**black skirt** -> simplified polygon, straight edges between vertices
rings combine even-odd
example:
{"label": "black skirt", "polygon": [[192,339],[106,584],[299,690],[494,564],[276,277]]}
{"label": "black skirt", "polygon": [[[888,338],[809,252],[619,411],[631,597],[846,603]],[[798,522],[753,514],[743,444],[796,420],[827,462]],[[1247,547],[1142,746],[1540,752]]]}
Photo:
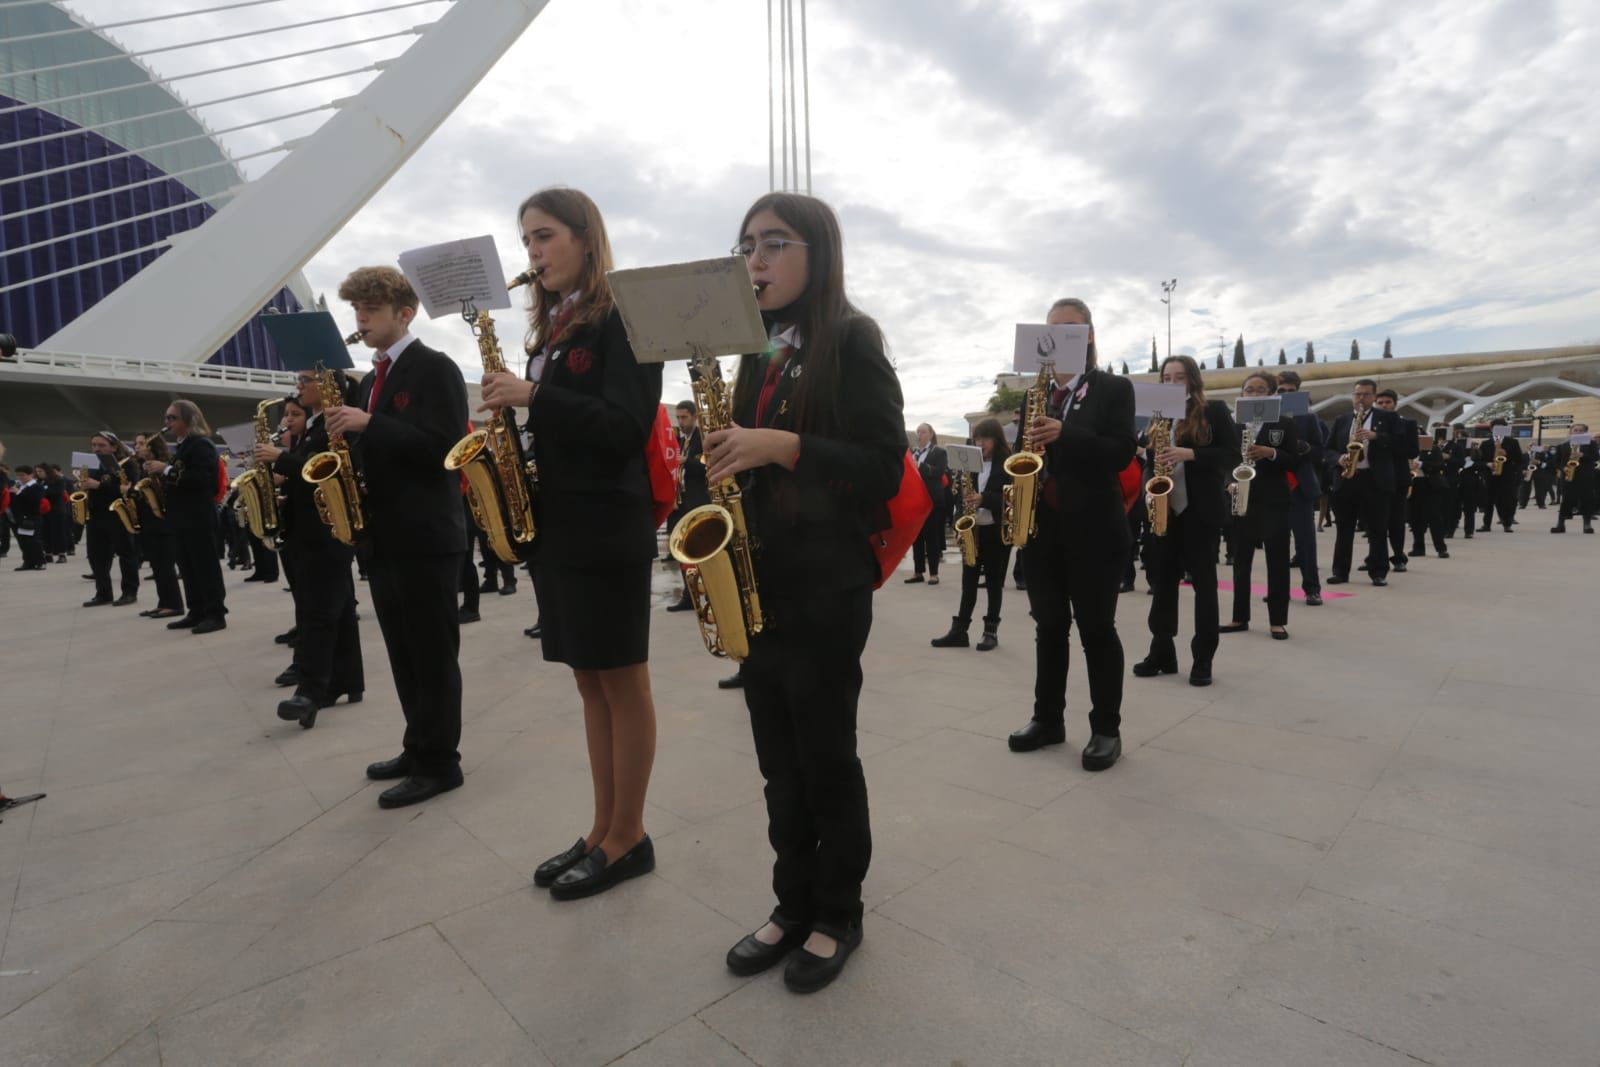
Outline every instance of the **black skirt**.
{"label": "black skirt", "polygon": [[569,567],[539,564],[536,586],[542,629],[542,650],[545,661],[563,663],[577,670],[607,670],[644,663],[648,661],[651,585],[651,560],[611,567]]}

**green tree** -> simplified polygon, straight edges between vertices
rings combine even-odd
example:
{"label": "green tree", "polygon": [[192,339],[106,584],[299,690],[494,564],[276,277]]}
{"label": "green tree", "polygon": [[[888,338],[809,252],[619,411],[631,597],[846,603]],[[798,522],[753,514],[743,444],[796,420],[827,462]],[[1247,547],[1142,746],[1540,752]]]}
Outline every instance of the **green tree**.
{"label": "green tree", "polygon": [[1001,385],[987,403],[987,411],[992,414],[1006,414],[1016,412],[1021,406],[1025,396],[1025,391]]}
{"label": "green tree", "polygon": [[1234,348],[1233,361],[1233,366],[1237,368],[1247,367],[1247,365],[1242,335],[1240,335],[1236,341]]}
{"label": "green tree", "polygon": [[1159,369],[1159,360],[1156,339],[1153,335],[1152,340],[1151,364],[1150,373],[1158,373]]}
{"label": "green tree", "polygon": [[1351,344],[1350,357],[1349,357],[1351,361],[1359,361],[1361,357],[1358,342],[1353,339]]}
{"label": "green tree", "polygon": [[1281,346],[1277,361],[1278,365],[1287,365],[1286,353],[1284,349]]}
{"label": "green tree", "polygon": [[1390,339],[1386,337],[1382,357],[1384,359],[1391,359],[1393,356]]}
{"label": "green tree", "polygon": [[1305,350],[1304,363],[1308,365],[1316,362],[1314,348],[1312,342],[1307,341]]}

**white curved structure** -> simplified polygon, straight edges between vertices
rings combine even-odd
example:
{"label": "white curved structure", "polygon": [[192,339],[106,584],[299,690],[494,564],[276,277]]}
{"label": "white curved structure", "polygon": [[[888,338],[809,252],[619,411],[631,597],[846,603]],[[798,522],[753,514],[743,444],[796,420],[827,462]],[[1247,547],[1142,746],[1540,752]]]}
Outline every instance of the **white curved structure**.
{"label": "white curved structure", "polygon": [[151,359],[202,361],[229,337],[360,208],[448,116],[541,11],[548,0],[455,0],[453,6],[370,84],[264,176],[249,185],[202,227],[171,239],[169,251],[38,347],[52,350]]}

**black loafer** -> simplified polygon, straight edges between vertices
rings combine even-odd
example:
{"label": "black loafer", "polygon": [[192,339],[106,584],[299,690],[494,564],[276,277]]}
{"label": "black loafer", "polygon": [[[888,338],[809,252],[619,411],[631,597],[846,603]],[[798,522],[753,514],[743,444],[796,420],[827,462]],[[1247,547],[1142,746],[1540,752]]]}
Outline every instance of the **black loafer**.
{"label": "black loafer", "polygon": [[1212,669],[1209,663],[1202,664],[1197,663],[1192,666],[1189,676],[1189,682],[1190,686],[1202,687],[1209,686],[1212,682]]}
{"label": "black loafer", "polygon": [[410,758],[403,754],[392,759],[370,764],[366,769],[366,776],[372,780],[387,780],[404,778],[410,774],[412,765]]}
{"label": "black loafer", "polygon": [[1323,603],[1323,599],[1320,593],[1308,593],[1305,597],[1305,603],[1309,606],[1321,606]]}
{"label": "black loafer", "polygon": [[557,878],[582,860],[589,853],[585,838],[580,837],[573,846],[539,864],[534,873],[533,882],[536,887],[547,888],[553,884]]}
{"label": "black loafer", "polygon": [[296,627],[274,637],[274,643],[287,645],[293,644],[299,634]]}
{"label": "black loafer", "polygon": [[1062,744],[1065,740],[1064,723],[1046,723],[1036,719],[1030,719],[1029,723],[1021,729],[1010,734],[1008,738],[1008,746],[1011,751],[1018,752],[1034,751],[1044,746]]}
{"label": "black loafer", "polygon": [[687,598],[685,598],[667,606],[666,611],[671,612],[679,612],[688,611],[693,609],[693,602]]}
{"label": "black loafer", "polygon": [[1332,585],[1346,584],[1349,580],[1347,576],[1339,574],[1333,574],[1327,579],[1327,584]]}
{"label": "black loafer", "polygon": [[481,616],[479,611],[462,608],[458,610],[458,624],[467,624],[477,622],[481,620]]}
{"label": "black loafer", "polygon": [[299,684],[301,680],[300,673],[295,665],[291,664],[292,665],[280,673],[274,680],[274,684],[280,687],[295,686]]}
{"label": "black loafer", "polygon": [[1081,763],[1084,770],[1093,772],[1102,771],[1112,766],[1120,756],[1122,748],[1119,736],[1107,736],[1095,734],[1084,748],[1081,755]]}
{"label": "black loafer", "polygon": [[112,606],[126,606],[131,605],[137,602],[137,595],[123,595],[112,601]]}
{"label": "black loafer", "polygon": [[500,587],[498,591],[498,596],[509,596],[516,594],[517,586],[515,582],[510,582]]}
{"label": "black loafer", "polygon": [[649,873],[655,866],[653,844],[648,834],[614,862],[609,860],[602,847],[597,846],[575,865],[557,878],[550,888],[551,897],[558,900],[572,900],[598,894],[623,881]]}
{"label": "black loafer", "polygon": [[912,577],[903,580],[903,584],[915,584],[922,583],[926,580],[922,574],[917,574]]}
{"label": "black loafer", "polygon": [[1219,625],[1219,633],[1225,634],[1249,631],[1249,623],[1241,623],[1237,624],[1231,623]]}
{"label": "black loafer", "polygon": [[109,605],[113,603],[112,598],[102,598],[96,597],[84,602],[82,606],[87,607]]}
{"label": "black loafer", "polygon": [[1178,665],[1175,657],[1161,658],[1152,655],[1132,666],[1132,673],[1137,677],[1150,677],[1162,674],[1175,674],[1178,670]]}
{"label": "black loafer", "polygon": [[745,936],[729,950],[726,956],[726,965],[731,972],[742,977],[752,976],[766,971],[786,957],[789,953],[803,944],[809,935],[809,931],[803,926],[784,927],[785,932],[778,942],[770,945],[760,941],[752,934]]}
{"label": "black loafer", "polygon": [[836,936],[836,950],[832,956],[825,958],[819,957],[802,948],[793,954],[785,968],[784,979],[785,986],[793,993],[811,993],[826,987],[843,971],[846,961],[862,941],[862,927],[857,925],[841,932],[843,936]]}
{"label": "black loafer", "polygon": [[200,621],[192,627],[193,634],[207,634],[225,629],[227,624],[223,618],[208,618]]}
{"label": "black loafer", "polygon": [[717,687],[724,690],[737,689],[743,689],[743,683],[742,675],[736,672],[732,675],[719,679],[717,683]]}
{"label": "black loafer", "polygon": [[524,635],[531,639],[540,639],[542,636],[542,624],[537,624],[524,630]]}
{"label": "black loafer", "polygon": [[1436,553],[1436,558],[1441,559],[1450,559],[1450,553],[1446,550],[1442,550]]}
{"label": "black loafer", "polygon": [[408,776],[399,783],[379,795],[379,807],[386,809],[393,809],[418,803],[462,786],[464,778],[458,769],[452,777],[441,777]]}

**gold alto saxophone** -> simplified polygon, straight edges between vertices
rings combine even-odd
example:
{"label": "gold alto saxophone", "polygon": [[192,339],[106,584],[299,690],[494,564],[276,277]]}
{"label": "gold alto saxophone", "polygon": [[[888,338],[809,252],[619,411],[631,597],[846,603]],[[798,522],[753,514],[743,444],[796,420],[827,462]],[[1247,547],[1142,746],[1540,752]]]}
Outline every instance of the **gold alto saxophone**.
{"label": "gold alto saxophone", "polygon": [[1148,444],[1153,456],[1152,477],[1148,479],[1144,486],[1151,530],[1155,536],[1166,536],[1169,514],[1169,503],[1168,498],[1174,487],[1173,465],[1159,461],[1160,453],[1171,447],[1172,431],[1172,421],[1162,417],[1158,412],[1153,414],[1148,426]]}
{"label": "gold alto saxophone", "polygon": [[[355,471],[350,451],[343,434],[329,432],[329,450],[314,455],[302,466],[302,479],[314,486],[313,498],[320,520],[329,527],[335,539],[347,546],[356,545],[366,532],[366,519],[361,501],[362,488]],[[343,398],[334,372],[319,364],[315,367],[324,420],[331,410],[343,406]]]}
{"label": "gold alto saxophone", "polygon": [[[712,503],[695,508],[682,517],[669,536],[669,552],[684,568],[685,580],[707,651],[739,662],[748,657],[750,638],[763,631],[764,621],[753,566],[753,544],[747,528],[740,489],[735,478],[730,477],[707,486]],[[733,426],[730,393],[715,356],[696,355],[691,361],[692,388],[702,434],[707,435]]]}
{"label": "gold alto saxophone", "polygon": [[1359,465],[1365,458],[1367,450],[1366,443],[1355,439],[1355,434],[1362,429],[1369,409],[1361,406],[1355,406],[1345,453],[1339,460],[1342,478],[1347,480],[1355,477]]}
{"label": "gold alto saxophone", "polygon": [[[257,460],[233,481],[232,488],[236,494],[235,511],[242,527],[246,529],[261,543],[275,552],[283,547],[281,516],[270,466],[266,462]],[[258,403],[254,418],[255,439],[258,445],[268,443],[272,437],[266,412],[283,401],[271,397]]]}
{"label": "gold alto saxophone", "polygon": [[966,503],[967,494],[974,492],[971,473],[963,471],[959,477],[959,492],[963,500],[963,513],[955,520],[954,524],[964,564],[969,567],[976,566],[978,562],[978,548],[975,530],[976,524],[976,506]]}
{"label": "gold alto saxophone", "polygon": [[1570,483],[1574,481],[1581,463],[1580,454],[1581,450],[1580,446],[1574,446],[1569,443],[1570,457],[1564,467],[1563,475],[1566,482]]}
{"label": "gold alto saxophone", "polygon": [[[451,449],[443,461],[446,470],[459,472],[465,477],[470,508],[476,525],[483,531],[494,554],[504,563],[518,563],[520,546],[528,546],[537,535],[532,506],[536,470],[533,461],[525,457],[512,408],[491,413],[484,426],[464,436]],[[472,326],[477,338],[484,373],[504,373],[507,369],[489,312],[479,310]]]}
{"label": "gold alto saxophone", "polygon": [[1000,532],[1003,543],[1020,548],[1027,544],[1037,527],[1037,507],[1045,456],[1031,449],[1031,434],[1034,420],[1047,414],[1048,399],[1053,376],[1054,361],[1048,357],[1054,346],[1048,334],[1041,337],[1039,349],[1041,360],[1038,378],[1025,394],[1022,420],[1023,432],[1020,449],[1005,460],[1003,468],[1012,480],[1002,489],[1003,511]]}
{"label": "gold alto saxophone", "polygon": [[[80,489],[75,491],[68,496],[72,519],[75,524],[81,526],[85,525],[89,518],[89,494],[86,490]],[[88,476],[87,468],[79,468],[75,470],[75,478],[80,485]]]}
{"label": "gold alto saxophone", "polygon": [[1255,461],[1249,454],[1249,449],[1254,442],[1262,424],[1258,422],[1251,422],[1246,424],[1241,440],[1241,463],[1233,469],[1232,501],[1231,512],[1234,516],[1243,516],[1247,513],[1250,487],[1256,474]]}
{"label": "gold alto saxophone", "polygon": [[1497,477],[1502,476],[1508,457],[1504,442],[1505,438],[1496,438],[1492,466],[1492,476]]}

